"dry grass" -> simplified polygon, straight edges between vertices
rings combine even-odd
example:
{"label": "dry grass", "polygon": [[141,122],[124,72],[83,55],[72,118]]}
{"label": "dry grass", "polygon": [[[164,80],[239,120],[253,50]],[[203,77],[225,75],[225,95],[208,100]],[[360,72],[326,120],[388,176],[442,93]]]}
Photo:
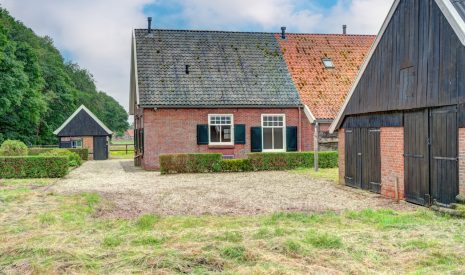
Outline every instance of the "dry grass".
{"label": "dry grass", "polygon": [[27,184],[16,184],[14,188],[0,189],[0,273],[34,274],[45,273],[169,273],[245,273],[268,274],[313,273],[337,274],[344,273],[465,273],[465,221],[446,217],[440,217],[425,209],[409,212],[398,212],[391,210],[380,210],[346,211],[339,214],[333,213],[310,214],[289,212],[252,216],[160,216],[149,214],[130,219],[106,219],[98,217],[98,213],[112,205],[96,194],[59,195],[42,189],[30,189]]}

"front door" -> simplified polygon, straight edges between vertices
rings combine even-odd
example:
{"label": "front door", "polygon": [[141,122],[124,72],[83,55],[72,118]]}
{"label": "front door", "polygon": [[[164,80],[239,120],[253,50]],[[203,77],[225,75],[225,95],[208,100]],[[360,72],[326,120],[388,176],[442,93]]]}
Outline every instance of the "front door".
{"label": "front door", "polygon": [[94,160],[104,160],[108,159],[108,150],[107,137],[105,136],[95,136],[93,139],[93,154]]}
{"label": "front door", "polygon": [[429,183],[429,173],[428,130],[428,110],[423,110],[423,111],[404,113],[404,154],[405,184],[405,197],[407,201],[417,204],[423,205],[428,204],[430,200]]}
{"label": "front door", "polygon": [[416,112],[405,113],[404,118],[404,138],[405,192],[406,200],[416,204],[427,205],[434,201],[445,204],[449,204],[455,201],[455,198],[458,193],[458,139],[457,108],[453,106],[428,110],[428,109]]}
{"label": "front door", "polygon": [[444,204],[449,204],[454,202],[458,192],[458,137],[457,110],[456,106],[440,108],[431,110],[430,115],[430,129],[431,151],[431,185],[430,189],[432,198],[437,201]]}
{"label": "front door", "polygon": [[345,171],[346,185],[353,187],[380,193],[381,171],[380,140],[380,129],[361,128],[345,129]]}

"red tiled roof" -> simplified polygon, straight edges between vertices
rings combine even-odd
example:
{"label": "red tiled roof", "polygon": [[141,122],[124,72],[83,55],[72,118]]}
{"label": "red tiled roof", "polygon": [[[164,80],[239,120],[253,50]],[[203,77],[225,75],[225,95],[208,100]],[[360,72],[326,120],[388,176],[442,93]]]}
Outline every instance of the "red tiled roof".
{"label": "red tiled roof", "polygon": [[[308,106],[310,110],[316,119],[334,119],[337,115],[351,87],[357,76],[358,72],[376,37],[377,36],[359,35],[345,35],[303,34],[286,34],[287,40],[282,40],[280,34],[276,34],[276,38],[279,42],[290,73],[304,104]],[[334,62],[335,69],[326,69],[322,62],[322,58],[329,58]]]}

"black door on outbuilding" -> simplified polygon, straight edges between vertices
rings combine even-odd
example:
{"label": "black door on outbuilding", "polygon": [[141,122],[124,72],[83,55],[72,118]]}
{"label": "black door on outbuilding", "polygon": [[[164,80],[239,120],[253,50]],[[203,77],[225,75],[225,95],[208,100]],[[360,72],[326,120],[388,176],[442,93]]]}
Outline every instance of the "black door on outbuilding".
{"label": "black door on outbuilding", "polygon": [[105,136],[94,136],[93,139],[93,154],[94,160],[107,160],[108,158],[108,148],[107,137]]}
{"label": "black door on outbuilding", "polygon": [[405,113],[404,118],[404,142],[405,180],[405,190],[406,200],[418,204],[427,205],[435,201],[445,204],[449,204],[455,202],[455,198],[458,193],[458,135],[457,110],[456,106],[450,106],[441,108],[425,109],[420,111]]}
{"label": "black door on outbuilding", "polygon": [[353,187],[371,191],[379,194],[381,190],[381,165],[380,142],[380,130],[375,128],[354,128],[345,130],[345,152],[346,174],[345,176],[347,185]]}

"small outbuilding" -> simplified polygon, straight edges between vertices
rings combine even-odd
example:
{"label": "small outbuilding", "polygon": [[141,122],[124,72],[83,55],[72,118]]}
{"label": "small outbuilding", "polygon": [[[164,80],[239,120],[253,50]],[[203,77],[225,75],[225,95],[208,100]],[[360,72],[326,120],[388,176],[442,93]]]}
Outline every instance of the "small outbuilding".
{"label": "small outbuilding", "polygon": [[418,204],[425,205],[436,204],[440,205],[453,203],[458,193],[465,194],[465,10],[465,0],[396,0],[356,81],[330,131],[339,130],[339,145],[340,179],[348,185],[377,192],[390,197],[397,197]]}
{"label": "small outbuilding", "polygon": [[54,133],[59,137],[59,148],[85,148],[89,150],[89,159],[100,160],[106,160],[109,156],[109,141],[113,132],[106,127],[92,112],[83,105],[81,105]]}

